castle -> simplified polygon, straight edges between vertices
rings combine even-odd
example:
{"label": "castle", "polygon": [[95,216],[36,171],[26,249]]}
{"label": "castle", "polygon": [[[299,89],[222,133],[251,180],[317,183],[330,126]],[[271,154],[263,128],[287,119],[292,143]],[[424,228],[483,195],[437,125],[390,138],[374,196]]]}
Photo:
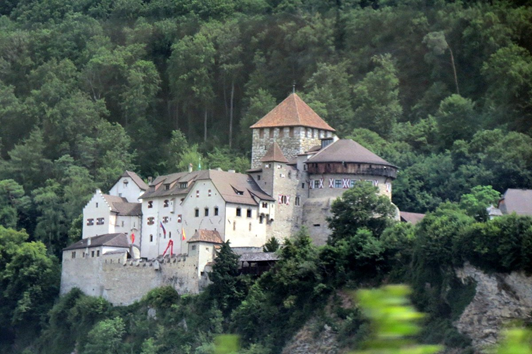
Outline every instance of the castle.
{"label": "castle", "polygon": [[272,237],[282,240],[306,226],[314,242],[318,245],[325,244],[330,231],[326,221],[332,201],[359,181],[370,181],[378,188],[380,193],[391,198],[392,183],[397,173],[397,168],[352,140],[337,139],[334,130],[307,105],[297,94],[293,93],[251,127],[253,136],[251,166],[246,174],[218,170],[190,171],[160,176],[146,184],[135,172],[126,171],[106,195],[98,189],[83,210],[84,221],[82,239],[63,250],[61,289],[62,295],[75,287],[92,296],[102,296],[114,304],[129,304],[139,299],[154,287],[171,284],[179,293],[197,293],[208,283],[207,274],[213,263],[217,247],[227,240],[235,252],[243,255],[260,251],[267,240]]}

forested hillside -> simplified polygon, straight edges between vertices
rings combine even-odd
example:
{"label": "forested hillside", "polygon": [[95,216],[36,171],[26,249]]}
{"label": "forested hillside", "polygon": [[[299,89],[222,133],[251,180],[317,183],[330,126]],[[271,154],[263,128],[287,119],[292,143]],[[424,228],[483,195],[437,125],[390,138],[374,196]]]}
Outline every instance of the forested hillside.
{"label": "forested hillside", "polygon": [[249,166],[250,126],[294,90],[343,137],[354,139],[401,169],[393,189],[393,202],[403,211],[421,212],[434,211],[443,201],[457,202],[474,187],[491,185],[499,193],[508,188],[532,188],[532,7],[529,1],[355,0],[0,0],[0,235],[0,330],[0,343],[10,343],[24,332],[29,338],[44,325],[58,289],[58,259],[61,249],[81,236],[81,210],[96,187],[106,191],[126,168],[138,172],[143,178],[186,169],[189,165],[245,171]]}

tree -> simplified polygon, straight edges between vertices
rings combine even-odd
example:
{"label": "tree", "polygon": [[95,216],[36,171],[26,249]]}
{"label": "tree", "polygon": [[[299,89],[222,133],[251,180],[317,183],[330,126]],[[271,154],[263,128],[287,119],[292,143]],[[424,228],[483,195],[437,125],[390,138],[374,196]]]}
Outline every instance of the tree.
{"label": "tree", "polygon": [[88,341],[81,353],[84,354],[118,354],[123,352],[123,346],[122,338],[126,332],[125,329],[125,324],[122,318],[116,317],[112,319],[108,319],[98,322],[88,334]]}
{"label": "tree", "polygon": [[[398,119],[402,115],[403,109],[399,101],[399,81],[395,64],[390,54],[371,57],[375,66],[374,70],[370,72],[360,81],[354,87],[353,99],[354,115],[359,128],[367,128],[376,132],[384,138],[389,138]],[[356,127],[351,127],[348,131]]]}
{"label": "tree", "polygon": [[278,240],[274,237],[271,237],[266,243],[263,247],[263,252],[275,252],[280,248],[280,244]]}
{"label": "tree", "polygon": [[454,94],[441,101],[440,106],[436,114],[436,120],[438,124],[439,136],[445,147],[449,147],[457,140],[461,139],[466,140],[470,140],[478,126],[478,122],[477,115],[474,109],[475,105],[473,101],[462,97],[458,95]]}
{"label": "tree", "polygon": [[442,55],[446,49],[449,49],[451,65],[453,70],[455,87],[456,87],[456,94],[460,96],[460,92],[458,82],[456,67],[453,52],[451,48],[446,40],[445,35],[443,31],[437,32],[430,32],[424,37],[423,42],[437,55]]}
{"label": "tree", "polygon": [[487,208],[491,205],[497,205],[500,198],[500,193],[495,190],[490,186],[476,186],[471,189],[471,194],[466,194],[461,197],[459,205],[469,216],[473,217],[478,221],[487,221],[488,219]]}
{"label": "tree", "polygon": [[230,246],[229,241],[225,241],[217,252],[216,258],[212,270],[208,275],[212,283],[209,287],[209,292],[217,301],[223,313],[227,315],[237,306],[244,297],[245,293],[242,280],[239,276],[238,267],[239,256],[234,253]]}
{"label": "tree", "polygon": [[0,225],[1,225],[7,228],[16,228],[19,223],[19,213],[26,212],[30,204],[29,196],[25,196],[24,188],[13,180],[0,180]]}
{"label": "tree", "polygon": [[328,244],[333,246],[340,240],[356,235],[359,230],[366,229],[378,237],[390,223],[392,219],[397,213],[397,209],[386,196],[377,194],[378,188],[374,186],[370,183],[361,181],[356,183],[354,187],[348,190],[339,198],[334,201],[331,207],[331,212],[332,216],[328,218],[329,227],[332,231]]}

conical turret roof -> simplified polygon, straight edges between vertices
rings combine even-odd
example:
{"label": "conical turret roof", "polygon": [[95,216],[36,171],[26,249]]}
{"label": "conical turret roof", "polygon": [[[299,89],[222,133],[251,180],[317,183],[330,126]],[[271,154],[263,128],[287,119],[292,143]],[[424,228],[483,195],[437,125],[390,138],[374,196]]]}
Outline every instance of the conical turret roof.
{"label": "conical turret roof", "polygon": [[275,141],[270,147],[263,158],[259,161],[264,162],[277,162],[288,163],[288,161],[284,155],[278,144]]}
{"label": "conical turret roof", "polygon": [[295,93],[294,92],[256,123],[250,127],[251,129],[262,128],[283,127],[298,126],[314,128],[329,131],[336,131],[330,126]]}

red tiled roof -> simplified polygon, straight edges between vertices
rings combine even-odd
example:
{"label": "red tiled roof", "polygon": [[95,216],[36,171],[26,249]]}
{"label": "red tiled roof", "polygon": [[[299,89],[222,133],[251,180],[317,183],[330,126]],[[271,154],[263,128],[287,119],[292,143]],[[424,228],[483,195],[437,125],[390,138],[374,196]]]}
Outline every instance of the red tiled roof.
{"label": "red tiled roof", "polygon": [[281,150],[279,146],[275,141],[270,147],[263,158],[259,161],[264,162],[277,162],[288,163],[288,161]]}
{"label": "red tiled roof", "polygon": [[365,163],[383,165],[395,167],[391,164],[356,142],[349,139],[342,139],[333,143],[322,149],[313,156],[308,159],[307,163],[339,162],[354,163]]}
{"label": "red tiled roof", "polygon": [[296,94],[294,92],[256,123],[250,127],[251,129],[260,128],[299,126],[314,128],[330,131],[336,131],[330,126]]}
{"label": "red tiled roof", "polygon": [[188,241],[188,243],[199,242],[205,242],[218,244],[222,244],[223,242],[219,233],[217,230],[213,230],[199,229],[194,234]]}

